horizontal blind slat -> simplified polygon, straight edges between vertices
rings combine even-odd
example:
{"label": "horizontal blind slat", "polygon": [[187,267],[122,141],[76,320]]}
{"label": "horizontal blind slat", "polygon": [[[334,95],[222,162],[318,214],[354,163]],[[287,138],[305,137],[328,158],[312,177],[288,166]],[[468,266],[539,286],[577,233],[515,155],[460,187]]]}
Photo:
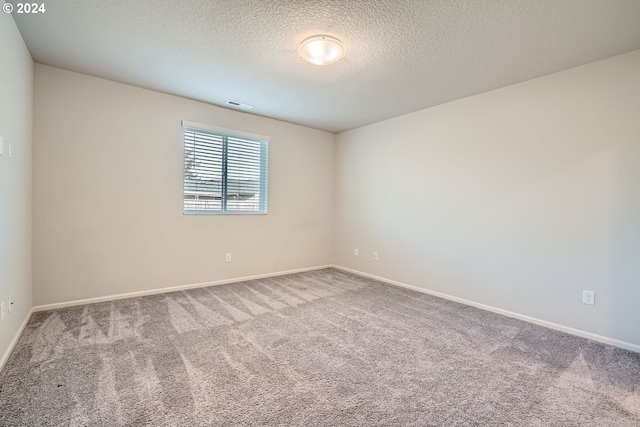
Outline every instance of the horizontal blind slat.
{"label": "horizontal blind slat", "polygon": [[[185,174],[183,184],[184,192],[183,196],[185,212],[191,211],[266,212],[268,148],[268,142],[191,128],[184,128]],[[226,183],[226,207],[222,205],[223,183]],[[226,180],[223,175],[226,168]],[[226,150],[226,166],[225,163],[225,148]]]}

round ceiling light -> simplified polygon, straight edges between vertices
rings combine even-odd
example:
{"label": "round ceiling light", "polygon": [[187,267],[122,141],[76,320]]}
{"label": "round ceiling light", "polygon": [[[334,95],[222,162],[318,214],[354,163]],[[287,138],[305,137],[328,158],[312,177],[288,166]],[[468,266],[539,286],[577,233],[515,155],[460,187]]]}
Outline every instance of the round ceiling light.
{"label": "round ceiling light", "polygon": [[300,57],[313,64],[320,65],[327,65],[332,64],[342,59],[345,55],[345,49],[341,42],[336,38],[324,35],[318,35],[307,38],[303,41],[299,47],[298,52]]}

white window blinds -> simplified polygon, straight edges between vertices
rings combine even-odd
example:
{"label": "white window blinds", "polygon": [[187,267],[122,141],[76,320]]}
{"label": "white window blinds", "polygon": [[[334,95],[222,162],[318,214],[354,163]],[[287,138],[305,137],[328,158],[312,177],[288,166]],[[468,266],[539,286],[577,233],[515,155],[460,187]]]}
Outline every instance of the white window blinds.
{"label": "white window blinds", "polygon": [[183,121],[184,137],[183,212],[187,214],[214,213],[267,213],[268,149],[268,137],[229,130]]}

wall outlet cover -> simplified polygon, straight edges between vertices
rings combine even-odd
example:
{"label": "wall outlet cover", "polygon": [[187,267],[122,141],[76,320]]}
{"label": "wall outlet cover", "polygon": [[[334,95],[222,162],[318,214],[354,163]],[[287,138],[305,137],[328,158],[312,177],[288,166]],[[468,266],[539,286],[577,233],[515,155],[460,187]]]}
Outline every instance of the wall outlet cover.
{"label": "wall outlet cover", "polygon": [[595,305],[595,291],[585,290],[583,290],[582,301],[583,304],[591,305]]}

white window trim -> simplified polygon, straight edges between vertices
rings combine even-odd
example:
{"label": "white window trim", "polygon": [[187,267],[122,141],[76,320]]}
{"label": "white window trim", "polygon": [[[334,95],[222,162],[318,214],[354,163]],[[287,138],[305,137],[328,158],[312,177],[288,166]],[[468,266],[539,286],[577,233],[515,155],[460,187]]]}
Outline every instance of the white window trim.
{"label": "white window trim", "polygon": [[182,128],[196,128],[225,134],[259,140],[267,142],[271,141],[269,136],[257,134],[241,131],[220,127],[183,120],[182,121]]}
{"label": "white window trim", "polygon": [[[186,120],[182,120],[181,123],[183,131],[186,128],[193,128],[211,131],[217,133],[262,141],[268,143],[270,142],[270,137],[265,135],[258,134],[205,124]],[[268,215],[268,209],[265,211],[224,211],[188,210],[184,210],[183,206],[183,215],[264,215]],[[268,201],[268,183],[265,183],[266,187],[265,197]],[[184,207],[184,188],[182,194],[182,202]],[[184,135],[183,137],[183,156],[184,154]],[[183,176],[183,183],[184,181],[184,174]]]}

